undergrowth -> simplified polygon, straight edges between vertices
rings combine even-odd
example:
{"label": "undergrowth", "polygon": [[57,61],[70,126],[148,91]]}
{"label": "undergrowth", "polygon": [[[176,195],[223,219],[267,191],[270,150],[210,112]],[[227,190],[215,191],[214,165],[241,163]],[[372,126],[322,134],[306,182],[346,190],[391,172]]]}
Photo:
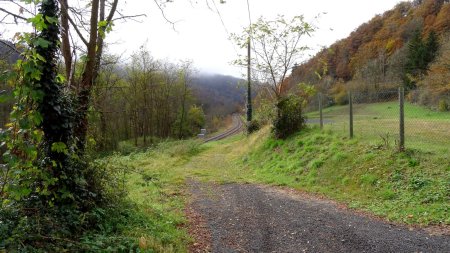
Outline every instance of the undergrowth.
{"label": "undergrowth", "polygon": [[[92,175],[102,188],[105,202],[88,212],[72,213],[66,217],[58,217],[58,221],[66,220],[72,224],[78,224],[85,229],[78,234],[61,234],[61,229],[57,230],[58,234],[41,234],[37,231],[32,231],[38,225],[31,223],[39,219],[27,219],[13,207],[3,206],[0,210],[0,252],[5,249],[9,252],[168,252],[186,252],[190,239],[185,228],[186,222],[184,211],[186,200],[184,188],[185,176],[178,173],[175,169],[190,161],[191,157],[197,155],[204,149],[199,141],[180,141],[162,142],[153,147],[124,155],[119,153],[97,160],[91,164]],[[51,222],[48,209],[41,220]],[[26,238],[26,234],[32,234],[35,238]],[[55,214],[65,213],[60,210],[55,210]],[[28,240],[33,240],[33,244],[29,244]]]}
{"label": "undergrowth", "polygon": [[186,252],[190,240],[185,228],[186,221],[184,215],[184,208],[186,201],[184,190],[185,178],[172,169],[188,162],[192,156],[199,154],[203,150],[198,141],[189,140],[187,141],[179,141],[163,142],[144,151],[134,152],[128,155],[114,154],[100,161],[110,164],[125,164],[128,168],[122,178],[127,194],[121,204],[98,214],[102,216],[104,221],[97,231],[88,234],[83,237],[82,244],[88,246],[90,250],[115,252],[119,251],[152,252]]}

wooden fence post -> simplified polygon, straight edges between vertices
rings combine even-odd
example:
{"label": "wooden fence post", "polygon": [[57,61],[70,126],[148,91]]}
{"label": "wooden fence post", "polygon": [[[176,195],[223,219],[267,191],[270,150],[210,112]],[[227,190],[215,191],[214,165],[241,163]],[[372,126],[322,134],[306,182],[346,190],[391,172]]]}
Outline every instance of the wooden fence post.
{"label": "wooden fence post", "polygon": [[399,89],[399,109],[400,107],[399,116],[399,151],[401,152],[405,150],[404,143],[405,145],[405,137],[404,126],[405,128],[404,121],[404,89],[405,88],[401,87]]}
{"label": "wooden fence post", "polygon": [[319,100],[319,105],[320,121],[320,129],[323,129],[323,119],[322,106],[323,108],[322,103],[322,93],[320,93],[318,94]]}
{"label": "wooden fence post", "polygon": [[349,126],[350,134],[350,138],[353,138],[353,100],[352,93],[353,92],[349,91]]}

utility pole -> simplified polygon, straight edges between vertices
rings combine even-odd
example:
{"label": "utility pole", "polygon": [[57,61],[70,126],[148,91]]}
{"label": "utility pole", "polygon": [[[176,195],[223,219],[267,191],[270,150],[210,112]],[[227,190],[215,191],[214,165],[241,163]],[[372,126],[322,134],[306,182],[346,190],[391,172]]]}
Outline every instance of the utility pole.
{"label": "utility pole", "polygon": [[248,67],[247,72],[248,78],[247,103],[247,122],[251,122],[252,120],[252,109],[251,90],[251,40],[249,36],[248,41]]}

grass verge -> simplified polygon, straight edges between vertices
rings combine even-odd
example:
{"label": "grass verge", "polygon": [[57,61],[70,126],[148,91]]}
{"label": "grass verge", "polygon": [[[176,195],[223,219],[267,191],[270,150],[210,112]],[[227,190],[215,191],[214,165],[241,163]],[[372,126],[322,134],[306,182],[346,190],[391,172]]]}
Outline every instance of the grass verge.
{"label": "grass verge", "polygon": [[[127,172],[118,180],[123,180],[128,193],[123,205],[115,208],[115,213],[111,211],[111,215],[106,215],[104,225],[118,228],[113,231],[99,235],[91,235],[86,241],[92,244],[98,243],[98,249],[103,251],[110,246],[113,252],[120,251],[120,245],[105,245],[109,242],[114,241],[115,237],[124,238],[123,249],[133,249],[138,252],[186,252],[190,239],[185,228],[186,222],[184,210],[187,198],[184,188],[185,182],[185,174],[179,174],[176,169],[189,162],[191,158],[199,153],[203,149],[197,141],[173,141],[158,144],[157,146],[142,152],[135,152],[128,155],[113,155],[105,158],[107,163],[127,165]],[[116,213],[119,208],[119,214]]]}

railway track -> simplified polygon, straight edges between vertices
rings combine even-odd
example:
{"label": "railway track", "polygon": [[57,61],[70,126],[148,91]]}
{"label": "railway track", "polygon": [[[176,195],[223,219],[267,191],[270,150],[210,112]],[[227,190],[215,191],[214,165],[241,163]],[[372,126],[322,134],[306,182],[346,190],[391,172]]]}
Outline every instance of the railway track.
{"label": "railway track", "polygon": [[208,142],[220,140],[228,137],[238,133],[241,131],[242,131],[243,123],[239,115],[238,114],[234,114],[233,117],[233,127],[220,134],[205,139],[205,142]]}

